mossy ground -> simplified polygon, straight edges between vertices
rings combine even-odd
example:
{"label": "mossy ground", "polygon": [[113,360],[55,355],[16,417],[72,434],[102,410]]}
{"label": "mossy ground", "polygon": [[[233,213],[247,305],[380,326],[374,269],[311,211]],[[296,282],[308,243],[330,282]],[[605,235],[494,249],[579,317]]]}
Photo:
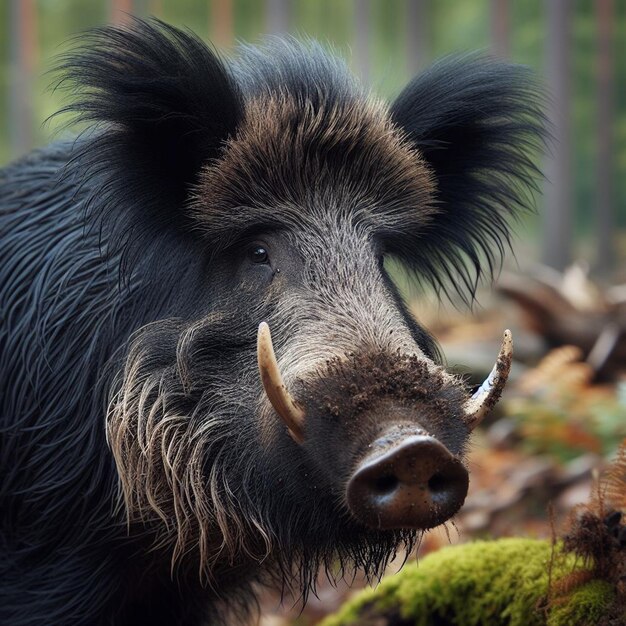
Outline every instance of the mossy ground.
{"label": "mossy ground", "polygon": [[[321,626],[539,626],[581,626],[595,624],[604,616],[614,600],[614,592],[609,584],[599,581],[591,581],[561,598],[548,598],[549,576],[552,548],[549,541],[516,538],[493,541],[479,541],[465,545],[445,548],[428,556],[416,564],[407,565],[399,574],[385,578],[377,588],[364,591],[346,605],[336,614],[326,619]],[[572,572],[577,567],[574,558],[557,553],[552,564],[552,579],[556,580]]]}

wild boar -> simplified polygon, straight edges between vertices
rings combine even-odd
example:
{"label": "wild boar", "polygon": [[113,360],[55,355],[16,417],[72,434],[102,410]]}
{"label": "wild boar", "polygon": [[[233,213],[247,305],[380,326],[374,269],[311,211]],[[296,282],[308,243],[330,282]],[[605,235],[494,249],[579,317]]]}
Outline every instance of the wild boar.
{"label": "wild boar", "polygon": [[523,210],[537,172],[530,154],[544,139],[541,90],[525,68],[475,56],[446,59],[414,79],[390,105],[376,99],[351,76],[344,63],[314,43],[279,37],[257,47],[241,46],[236,57],[224,59],[192,34],[156,21],[134,21],[128,26],[96,29],[62,60],[60,85],[74,96],[68,109],[84,127],[75,139],[59,141],[6,167],[0,175],[1,272],[1,552],[0,621],[14,626],[48,624],[168,624],[241,623],[254,605],[256,584],[281,585],[308,593],[320,568],[360,568],[375,578],[400,546],[410,549],[420,532],[447,521],[462,506],[469,481],[463,458],[470,432],[499,397],[510,366],[511,338],[507,333],[492,375],[476,393],[444,368],[434,340],[412,316],[388,272],[386,261],[394,258],[422,281],[472,294],[482,269],[491,270],[508,241],[507,218]]}

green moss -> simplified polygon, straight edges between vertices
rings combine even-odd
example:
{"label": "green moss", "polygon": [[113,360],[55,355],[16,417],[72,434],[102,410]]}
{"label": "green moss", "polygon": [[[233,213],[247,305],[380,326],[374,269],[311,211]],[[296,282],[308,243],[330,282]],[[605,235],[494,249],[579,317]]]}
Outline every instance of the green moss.
{"label": "green moss", "polygon": [[593,624],[606,615],[611,606],[613,598],[613,590],[609,583],[598,580],[594,580],[572,592],[566,603],[561,604],[555,603],[547,620],[547,626],[569,626],[573,624]]}
{"label": "green moss", "polygon": [[[595,580],[571,594],[566,604],[556,604],[547,615],[535,607],[547,596],[549,563],[551,556],[551,547],[548,542],[528,539],[503,539],[496,541],[483,541],[455,547],[445,548],[425,558],[418,564],[407,565],[401,573],[387,578],[374,590],[366,590],[344,606],[339,613],[326,619],[321,626],[362,626],[370,623],[385,624],[393,620],[416,626],[431,626],[436,618],[439,623],[449,623],[458,626],[479,626],[485,624],[513,626],[562,626],[574,624],[593,624],[611,602],[613,595],[610,586]],[[574,563],[571,557],[559,556],[553,567],[553,578],[557,579],[573,571]]]}

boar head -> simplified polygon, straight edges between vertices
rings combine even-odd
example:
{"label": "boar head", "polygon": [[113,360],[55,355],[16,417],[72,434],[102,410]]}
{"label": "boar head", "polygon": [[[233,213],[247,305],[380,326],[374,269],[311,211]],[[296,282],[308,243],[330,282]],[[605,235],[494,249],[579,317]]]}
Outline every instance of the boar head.
{"label": "boar head", "polygon": [[287,583],[310,584],[318,567],[349,563],[377,576],[402,541],[410,548],[420,532],[449,520],[464,502],[469,479],[463,461],[470,432],[498,398],[510,366],[511,335],[507,333],[492,375],[475,395],[442,367],[435,342],[411,315],[388,272],[387,259],[397,259],[421,281],[472,293],[484,267],[490,272],[508,239],[506,219],[521,210],[536,172],[529,152],[542,142],[543,124],[538,88],[523,68],[475,56],[444,60],[413,80],[389,106],[365,93],[342,63],[315,44],[279,38],[257,48],[242,46],[236,59],[224,61],[192,35],[159,23],[135,21],[128,28],[99,30],[65,63],[66,80],[84,96],[73,107],[81,119],[97,127],[84,141],[76,160],[90,186],[87,203],[91,219],[100,220],[110,257],[118,260],[131,294],[135,285],[149,283],[155,295],[123,350],[122,364],[112,382],[106,430],[119,475],[124,508],[132,529],[147,529],[174,562],[192,560],[205,578],[214,581],[239,564],[252,564]]}

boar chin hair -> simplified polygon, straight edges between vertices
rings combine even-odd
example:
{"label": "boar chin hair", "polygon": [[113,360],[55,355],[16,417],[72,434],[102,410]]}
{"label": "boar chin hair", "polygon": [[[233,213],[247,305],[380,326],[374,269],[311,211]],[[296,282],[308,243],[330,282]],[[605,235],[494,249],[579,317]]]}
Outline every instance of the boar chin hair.
{"label": "boar chin hair", "polygon": [[[107,436],[120,475],[120,511],[124,509],[131,532],[149,533],[156,548],[170,554],[172,572],[183,562],[196,564],[203,584],[212,585],[216,576],[237,564],[250,563],[252,567],[263,564],[253,575],[257,581],[299,591],[304,601],[322,569],[334,581],[357,567],[371,580],[379,579],[400,545],[409,553],[421,535],[414,531],[370,531],[330,519],[327,510],[302,510],[279,503],[269,504],[262,494],[268,490],[259,473],[257,436],[242,436],[242,430],[257,428],[253,420],[238,414],[246,399],[227,397],[224,389],[205,384],[214,354],[198,346],[212,345],[207,337],[221,334],[229,324],[214,314],[192,324],[170,319],[147,325],[132,338],[124,369],[120,372],[107,415]],[[253,368],[243,376],[257,376]]]}
{"label": "boar chin hair", "polygon": [[[129,525],[137,523],[157,529],[155,541],[158,546],[171,546],[173,564],[195,546],[199,549],[201,575],[209,579],[214,560],[231,560],[247,551],[245,539],[253,526],[263,539],[265,555],[271,552],[272,541],[260,521],[249,515],[244,521],[238,513],[228,482],[232,465],[225,460],[227,447],[222,442],[236,436],[240,423],[234,424],[221,405],[225,401],[209,390],[197,394],[192,374],[201,364],[193,361],[198,339],[209,329],[211,320],[204,319],[182,328],[179,322],[168,320],[147,326],[132,342],[118,391],[111,402],[107,419],[107,434],[119,472],[122,494]],[[173,364],[166,359],[157,367],[158,357],[156,347],[161,342],[161,349],[173,345],[177,355]],[[209,473],[205,476],[206,458],[212,459]]]}

